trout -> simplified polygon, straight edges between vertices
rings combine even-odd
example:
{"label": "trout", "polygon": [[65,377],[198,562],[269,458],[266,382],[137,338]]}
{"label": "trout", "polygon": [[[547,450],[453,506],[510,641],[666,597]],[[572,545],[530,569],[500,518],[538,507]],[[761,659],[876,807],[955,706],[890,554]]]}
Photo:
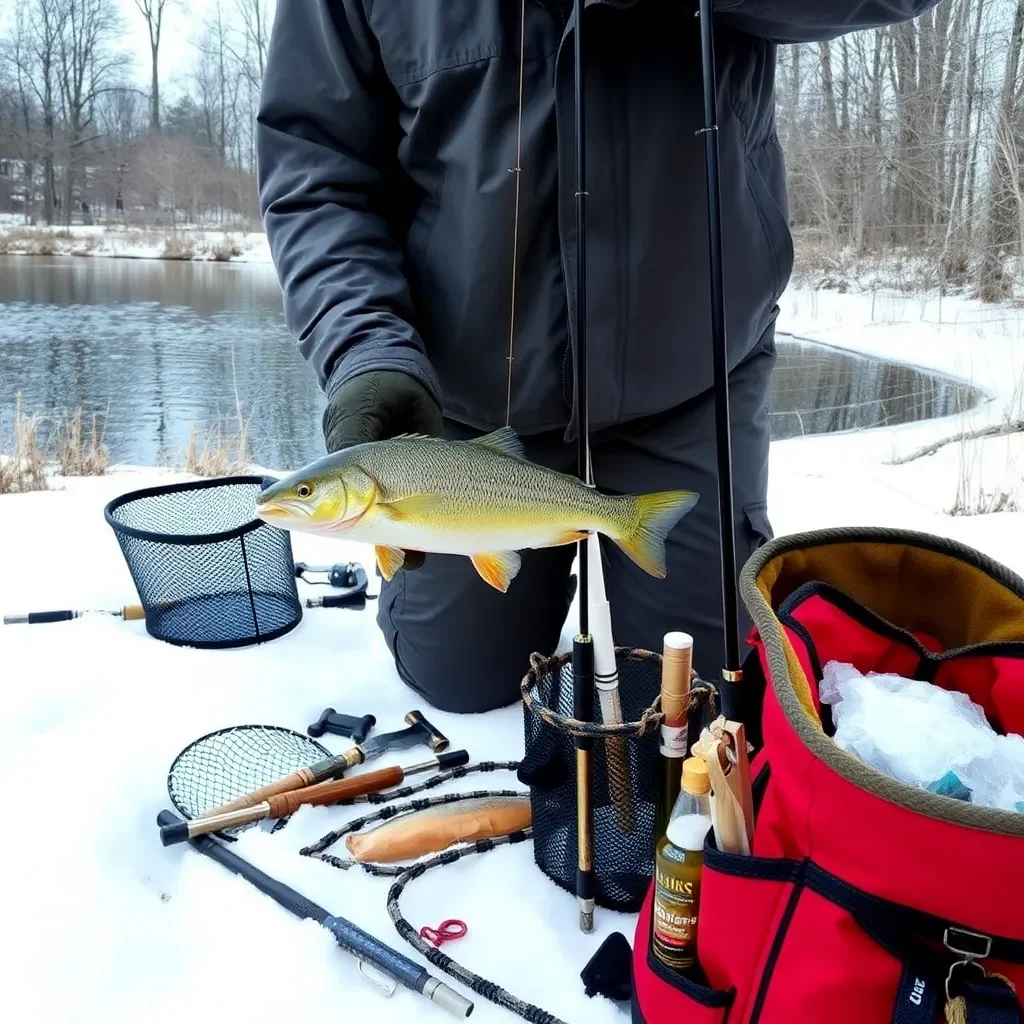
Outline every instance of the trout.
{"label": "trout", "polygon": [[671,490],[639,495],[606,495],[575,477],[527,460],[521,441],[512,429],[506,427],[466,442],[411,434],[355,445],[327,455],[267,486],[258,497],[257,514],[262,521],[291,530],[341,536],[373,546],[381,575],[389,581],[402,566],[405,551],[466,555],[484,581],[505,593],[522,566],[519,551],[576,543],[595,531],[605,535],[645,572],[662,579],[666,574],[665,541],[668,533],[699,499],[693,491]]}

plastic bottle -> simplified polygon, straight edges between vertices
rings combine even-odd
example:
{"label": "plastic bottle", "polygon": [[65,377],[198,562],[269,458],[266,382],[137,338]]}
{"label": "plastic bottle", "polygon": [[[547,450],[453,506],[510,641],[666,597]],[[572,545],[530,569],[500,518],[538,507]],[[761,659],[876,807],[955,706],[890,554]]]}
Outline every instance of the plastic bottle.
{"label": "plastic bottle", "polygon": [[674,805],[665,834],[657,842],[655,889],[653,903],[651,948],[656,959],[664,966],[681,974],[687,973],[696,964],[697,927],[705,837],[712,826],[709,800],[710,782],[707,766],[702,758],[694,756],[684,760],[679,795]]}

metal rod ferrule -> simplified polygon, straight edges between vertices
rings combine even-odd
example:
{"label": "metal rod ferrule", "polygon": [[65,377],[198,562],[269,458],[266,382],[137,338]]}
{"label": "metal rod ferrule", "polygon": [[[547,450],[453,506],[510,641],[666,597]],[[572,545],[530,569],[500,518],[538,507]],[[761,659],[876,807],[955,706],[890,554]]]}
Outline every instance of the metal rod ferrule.
{"label": "metal rod ferrule", "polygon": [[460,994],[440,980],[432,978],[426,982],[422,994],[455,1016],[464,1018],[470,1015],[473,1009],[473,1003],[466,999]]}

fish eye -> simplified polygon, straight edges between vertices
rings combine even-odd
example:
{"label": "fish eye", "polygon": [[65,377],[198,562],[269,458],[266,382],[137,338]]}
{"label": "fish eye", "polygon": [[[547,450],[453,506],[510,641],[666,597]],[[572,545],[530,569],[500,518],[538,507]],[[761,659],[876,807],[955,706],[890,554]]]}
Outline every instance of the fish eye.
{"label": "fish eye", "polygon": [[301,498],[307,498],[311,496],[313,492],[313,488],[311,484],[304,482],[297,485],[296,492],[297,496]]}

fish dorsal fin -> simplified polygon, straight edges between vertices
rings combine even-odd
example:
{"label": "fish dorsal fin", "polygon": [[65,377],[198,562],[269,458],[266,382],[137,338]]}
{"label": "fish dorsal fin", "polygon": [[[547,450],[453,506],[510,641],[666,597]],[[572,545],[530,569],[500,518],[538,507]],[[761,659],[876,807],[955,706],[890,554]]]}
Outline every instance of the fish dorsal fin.
{"label": "fish dorsal fin", "polygon": [[402,433],[387,439],[394,441],[398,440],[407,441],[411,440],[420,441],[437,441],[441,439],[435,436],[418,433]]}
{"label": "fish dorsal fin", "polygon": [[471,443],[488,447],[519,458],[525,458],[525,450],[522,442],[516,433],[511,427],[505,426],[472,440]]}

